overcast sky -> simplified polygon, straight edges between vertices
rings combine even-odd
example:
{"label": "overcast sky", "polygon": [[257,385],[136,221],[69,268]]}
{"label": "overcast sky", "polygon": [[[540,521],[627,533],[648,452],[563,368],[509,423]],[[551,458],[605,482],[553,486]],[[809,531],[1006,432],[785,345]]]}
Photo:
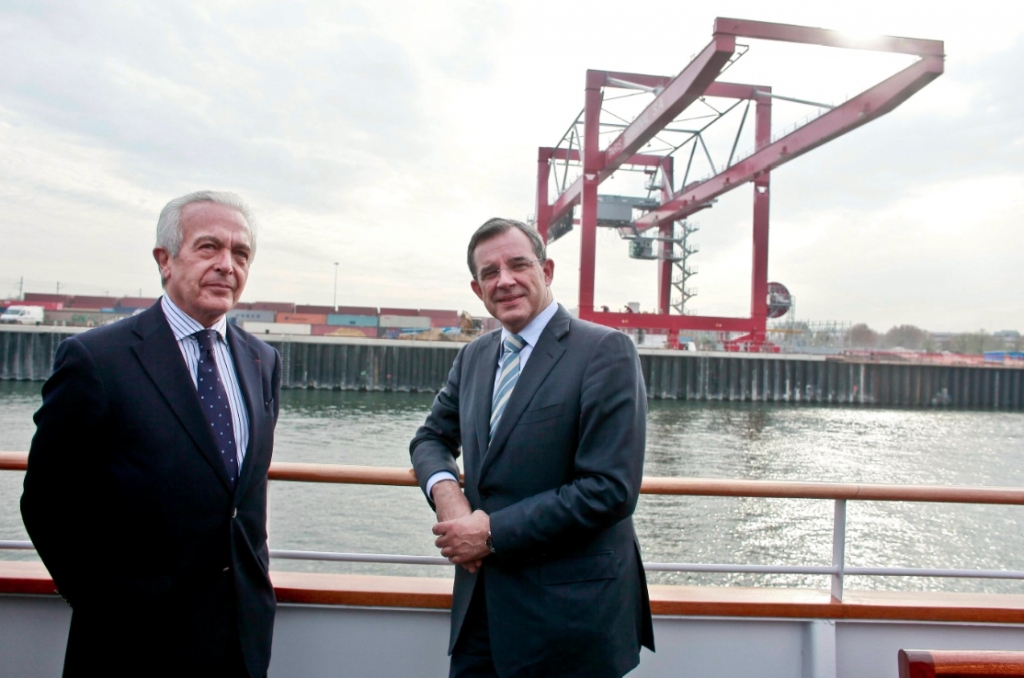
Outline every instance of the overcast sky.
{"label": "overcast sky", "polygon": [[[386,2],[47,2],[5,0],[0,10],[0,298],[14,295],[23,276],[27,290],[93,294],[159,294],[159,281],[151,253],[157,213],[170,198],[202,187],[237,191],[252,203],[261,221],[259,250],[243,300],[282,300],[330,305],[338,261],[338,304],[484,310],[470,290],[463,245],[476,227],[490,216],[529,217],[534,210],[537,147],[554,145],[582,107],[586,68],[675,75],[709,42],[715,15],[944,40],[947,72],[895,111],[773,172],[769,278],[789,286],[799,319],[864,322],[881,331],[906,322],[934,330],[1024,329],[1024,264],[1020,230],[1024,203],[1024,6],[1017,3],[821,2]],[[772,85],[776,93],[818,101],[840,101],[908,64],[904,57],[754,42],[726,79]],[[698,215],[694,309],[705,315],[745,315],[749,308],[751,189],[746,185]],[[654,264],[631,261],[614,231],[599,234],[597,303],[617,308],[632,300],[650,310],[656,293]],[[578,290],[578,231],[551,245],[557,299],[573,308]],[[775,130],[811,110],[776,106]],[[622,193],[629,181],[608,182],[601,192]]]}

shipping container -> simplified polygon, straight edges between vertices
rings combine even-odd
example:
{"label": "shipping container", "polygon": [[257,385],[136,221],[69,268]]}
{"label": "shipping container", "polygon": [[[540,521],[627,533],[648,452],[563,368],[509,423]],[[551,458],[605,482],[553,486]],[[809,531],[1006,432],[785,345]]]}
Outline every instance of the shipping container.
{"label": "shipping container", "polygon": [[333,312],[334,314],[345,315],[372,316],[378,316],[378,309],[374,307],[338,306]]}
{"label": "shipping container", "polygon": [[158,301],[156,298],[135,297],[124,297],[119,299],[116,305],[117,308],[148,308]]}
{"label": "shipping container", "polygon": [[113,297],[97,296],[74,296],[65,304],[65,308],[82,309],[93,309],[112,308],[117,305],[118,299]]}
{"label": "shipping container", "polygon": [[328,314],[326,320],[326,324],[334,326],[346,326],[376,328],[378,325],[378,317],[375,315],[358,315],[336,314]]}
{"label": "shipping container", "polygon": [[335,326],[334,325],[314,325],[312,328],[312,336],[358,337],[365,337],[376,338],[378,330],[377,326],[369,327]]}
{"label": "shipping container", "polygon": [[440,327],[446,327],[461,326],[461,316],[457,315],[450,315],[446,316],[435,315],[429,316],[431,323],[431,327],[437,328]]}
{"label": "shipping container", "polygon": [[456,316],[461,315],[459,311],[450,309],[446,310],[432,309],[419,309],[418,315],[430,317],[441,317]]}
{"label": "shipping container", "polygon": [[324,314],[300,313],[277,313],[276,323],[293,323],[315,325],[320,325],[327,324],[327,316]]}
{"label": "shipping container", "polygon": [[288,313],[295,313],[295,307],[294,303],[284,302],[266,302],[259,301],[251,303],[251,310],[261,310]]}
{"label": "shipping container", "polygon": [[295,313],[306,314],[321,314],[323,315],[335,313],[335,310],[333,306],[314,305],[297,305],[295,307]]}
{"label": "shipping container", "polygon": [[62,301],[36,301],[3,300],[5,301],[0,302],[0,306],[7,307],[15,305],[41,307],[46,310],[60,310],[65,307]]}
{"label": "shipping container", "polygon": [[45,305],[40,302],[55,302],[65,304],[72,299],[70,295],[39,293],[26,292],[24,295],[24,302],[18,302],[27,305]]}
{"label": "shipping container", "polygon": [[416,316],[385,314],[382,313],[379,317],[378,322],[379,326],[383,328],[429,329],[431,327],[430,318]]}
{"label": "shipping container", "polygon": [[257,335],[273,334],[274,335],[302,335],[307,336],[311,334],[311,325],[307,324],[273,323],[249,321],[243,321],[241,324],[242,328],[251,333]]}
{"label": "shipping container", "polygon": [[415,309],[387,308],[381,308],[378,315],[383,316],[387,315],[408,316],[416,317],[420,315],[419,311]]}
{"label": "shipping container", "polygon": [[247,310],[241,309],[237,307],[227,313],[227,321],[237,325],[247,321],[273,323],[276,319],[276,313],[272,311]]}

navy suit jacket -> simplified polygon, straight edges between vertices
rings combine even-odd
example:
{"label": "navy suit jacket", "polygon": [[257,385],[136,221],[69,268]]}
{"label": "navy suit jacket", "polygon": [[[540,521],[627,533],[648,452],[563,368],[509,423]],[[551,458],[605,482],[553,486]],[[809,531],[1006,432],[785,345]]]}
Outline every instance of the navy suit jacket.
{"label": "navy suit jacket", "polygon": [[249,443],[236,488],[232,489],[183,357],[158,302],[137,316],[69,338],[57,349],[54,372],[43,388],[43,405],[34,417],[38,428],[31,446],[21,505],[24,522],[41,558],[73,611],[64,675],[77,675],[91,668],[107,675],[200,675],[226,643],[239,643],[249,674],[261,677],[268,667],[276,601],[270,580],[266,530],[267,477],[279,404],[281,364],[275,349],[230,324],[226,333],[249,419]]}
{"label": "navy suit jacket", "polygon": [[[424,425],[417,432],[410,446],[415,471],[422,487],[433,473],[446,470],[458,476],[456,458],[462,449],[466,495],[471,507],[488,512],[496,554],[482,560],[492,655],[501,676],[621,676],[638,664],[641,644],[653,649],[653,634],[646,582],[632,520],[640,489],[645,445],[646,397],[637,351],[626,334],[574,319],[560,306],[540,337],[514,389],[490,445],[488,441],[491,404],[500,347],[500,330],[487,334],[461,349]],[[449,652],[454,648],[476,586],[477,576],[456,566]]]}

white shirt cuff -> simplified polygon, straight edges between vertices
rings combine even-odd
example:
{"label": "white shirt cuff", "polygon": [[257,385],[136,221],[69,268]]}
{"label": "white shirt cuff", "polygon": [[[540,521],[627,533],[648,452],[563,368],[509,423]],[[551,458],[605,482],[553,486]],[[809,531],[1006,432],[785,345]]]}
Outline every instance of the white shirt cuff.
{"label": "white shirt cuff", "polygon": [[451,480],[457,482],[459,481],[452,473],[445,471],[440,471],[429,477],[426,483],[426,495],[432,499],[432,488],[437,482],[445,480]]}

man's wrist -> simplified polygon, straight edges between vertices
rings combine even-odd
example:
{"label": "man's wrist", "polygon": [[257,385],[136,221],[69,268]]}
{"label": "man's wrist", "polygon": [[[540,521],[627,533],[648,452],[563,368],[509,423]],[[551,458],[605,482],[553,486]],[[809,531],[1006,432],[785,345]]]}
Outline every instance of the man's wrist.
{"label": "man's wrist", "polygon": [[458,479],[451,473],[447,471],[439,471],[429,477],[425,485],[425,490],[427,497],[433,500],[433,487],[439,482],[446,480],[450,480],[458,484]]}

